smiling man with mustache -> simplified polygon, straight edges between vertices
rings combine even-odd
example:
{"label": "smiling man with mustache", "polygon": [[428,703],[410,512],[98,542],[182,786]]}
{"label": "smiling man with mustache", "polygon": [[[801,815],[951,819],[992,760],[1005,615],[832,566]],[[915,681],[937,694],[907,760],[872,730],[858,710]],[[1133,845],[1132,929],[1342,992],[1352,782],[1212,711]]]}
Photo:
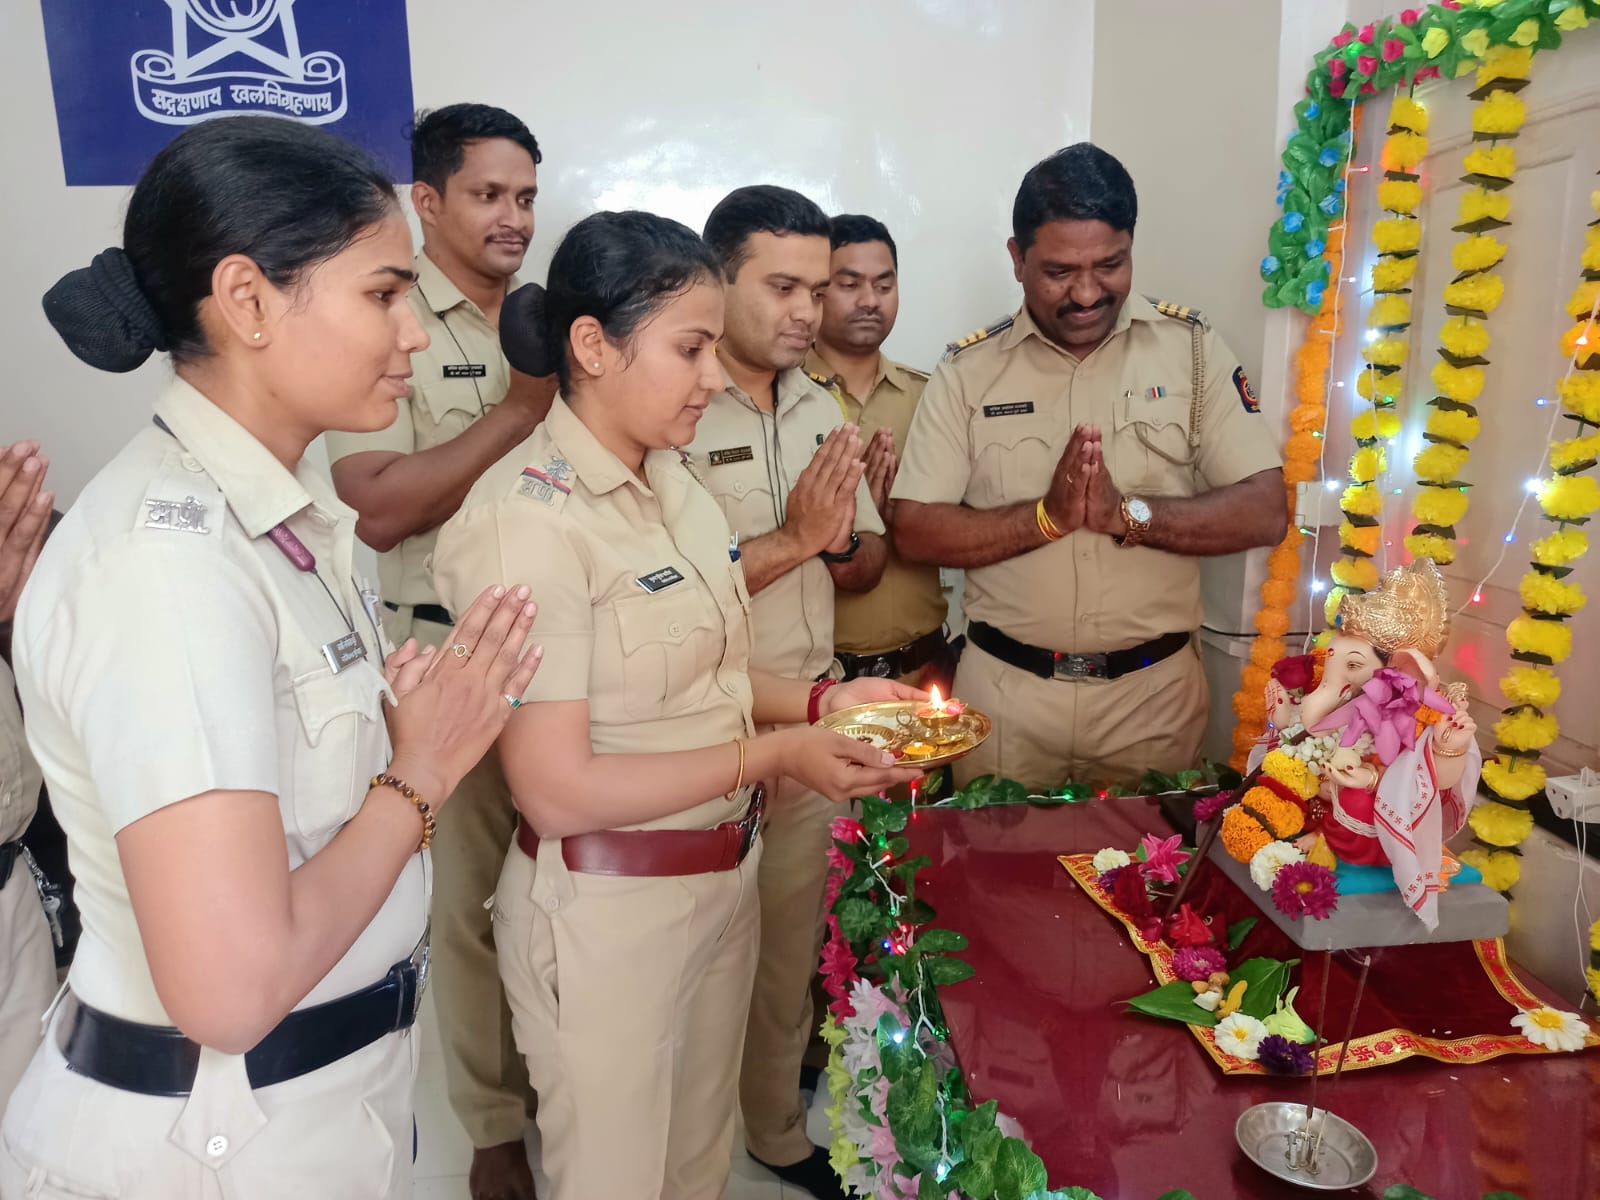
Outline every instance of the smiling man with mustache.
{"label": "smiling man with mustache", "polygon": [[[500,311],[532,238],[541,151],[528,126],[508,111],[480,104],[458,104],[419,114],[412,136],[412,201],[423,230],[423,249],[415,258],[417,282],[406,297],[431,343],[412,359],[412,390],[391,427],[376,434],[329,434],[328,449],[336,491],[359,515],[356,534],[377,551],[389,637],[438,646],[450,629],[451,616],[440,604],[427,567],[439,526],[453,515],[483,471],[530,435],[551,408],[555,378],[535,379],[510,369],[499,346]],[[522,1138],[533,1104],[524,1062],[513,1043],[485,900],[492,893],[515,828],[515,811],[495,754],[489,754],[462,782],[439,822],[433,849],[435,871],[433,945],[435,987],[449,1098],[475,1149],[468,1183],[472,1200],[533,1200],[534,1186]]]}
{"label": "smiling man with mustache", "polygon": [[1208,706],[1206,683],[1191,636],[1201,623],[1200,559],[1278,543],[1287,525],[1286,499],[1279,455],[1240,362],[1198,313],[1184,306],[1147,300],[1133,291],[1134,184],[1121,163],[1100,148],[1083,142],[1052,154],[1027,172],[1015,200],[1009,252],[1025,301],[1014,315],[958,341],[939,364],[919,405],[892,494],[895,546],[908,560],[966,569],[968,640],[954,684],[957,695],[996,718],[995,736],[955,768],[958,782],[992,771],[1044,788],[1072,779],[1132,784],[1150,768],[1169,773],[1198,765]]}

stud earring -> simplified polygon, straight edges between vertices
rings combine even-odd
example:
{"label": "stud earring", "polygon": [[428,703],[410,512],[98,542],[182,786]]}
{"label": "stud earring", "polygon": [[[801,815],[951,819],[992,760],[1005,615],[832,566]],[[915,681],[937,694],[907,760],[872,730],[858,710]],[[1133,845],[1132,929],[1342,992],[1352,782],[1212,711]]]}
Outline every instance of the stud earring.
{"label": "stud earring", "polygon": [[593,363],[593,369],[598,370],[601,368],[601,364],[598,360]]}
{"label": "stud earring", "polygon": [[262,337],[262,332],[258,330],[252,334],[252,340],[259,341]]}

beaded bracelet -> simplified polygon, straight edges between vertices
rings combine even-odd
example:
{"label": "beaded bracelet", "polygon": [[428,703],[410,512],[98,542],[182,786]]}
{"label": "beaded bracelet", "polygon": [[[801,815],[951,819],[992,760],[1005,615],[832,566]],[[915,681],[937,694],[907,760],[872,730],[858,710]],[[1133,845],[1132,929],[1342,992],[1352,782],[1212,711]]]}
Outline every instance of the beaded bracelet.
{"label": "beaded bracelet", "polygon": [[412,803],[416,808],[422,820],[423,831],[417,848],[419,851],[428,849],[436,831],[436,821],[429,805],[416,790],[403,780],[388,773],[381,773],[371,778],[369,788],[386,787],[396,791]]}

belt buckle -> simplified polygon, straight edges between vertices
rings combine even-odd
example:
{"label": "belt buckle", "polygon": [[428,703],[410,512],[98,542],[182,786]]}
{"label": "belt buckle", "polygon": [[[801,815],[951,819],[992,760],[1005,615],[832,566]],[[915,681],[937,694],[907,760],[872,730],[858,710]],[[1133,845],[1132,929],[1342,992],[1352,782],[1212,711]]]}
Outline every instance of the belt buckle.
{"label": "belt buckle", "polygon": [[879,655],[873,662],[871,666],[864,674],[876,678],[889,678],[893,673],[892,665],[888,655]]}
{"label": "belt buckle", "polygon": [[741,859],[747,855],[754,845],[763,821],[764,809],[764,792],[761,785],[757,784],[751,795],[751,811],[739,823],[741,834]]}
{"label": "belt buckle", "polygon": [[420,1011],[429,976],[430,966],[430,934],[426,931],[418,946],[413,952],[410,961],[416,972],[416,985],[411,1007],[411,1023],[413,1028],[420,1015]]}
{"label": "belt buckle", "polygon": [[1106,670],[1103,656],[1092,654],[1058,653],[1054,654],[1053,677],[1059,679],[1098,678],[1105,676]]}

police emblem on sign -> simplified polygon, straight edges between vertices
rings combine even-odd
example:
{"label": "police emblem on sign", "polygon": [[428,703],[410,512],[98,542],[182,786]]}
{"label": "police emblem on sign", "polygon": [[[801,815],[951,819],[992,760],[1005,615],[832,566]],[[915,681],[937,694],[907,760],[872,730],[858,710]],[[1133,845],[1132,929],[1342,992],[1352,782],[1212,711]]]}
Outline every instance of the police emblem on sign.
{"label": "police emblem on sign", "polygon": [[1246,375],[1242,366],[1238,366],[1233,373],[1232,380],[1244,407],[1249,413],[1260,413],[1257,396]]}
{"label": "police emblem on sign", "polygon": [[[138,50],[131,59],[135,103],[143,117],[165,124],[188,125],[216,116],[246,113],[286,116],[311,124],[323,124],[342,118],[348,107],[343,59],[329,51],[302,52],[293,14],[294,0],[164,0],[171,11],[172,48]],[[255,69],[241,69],[241,59]],[[217,70],[226,60],[231,66]]]}
{"label": "police emblem on sign", "polygon": [[556,454],[540,467],[529,466],[523,470],[519,486],[520,494],[548,505],[556,505],[572,492],[569,481],[572,469],[568,461]]}

